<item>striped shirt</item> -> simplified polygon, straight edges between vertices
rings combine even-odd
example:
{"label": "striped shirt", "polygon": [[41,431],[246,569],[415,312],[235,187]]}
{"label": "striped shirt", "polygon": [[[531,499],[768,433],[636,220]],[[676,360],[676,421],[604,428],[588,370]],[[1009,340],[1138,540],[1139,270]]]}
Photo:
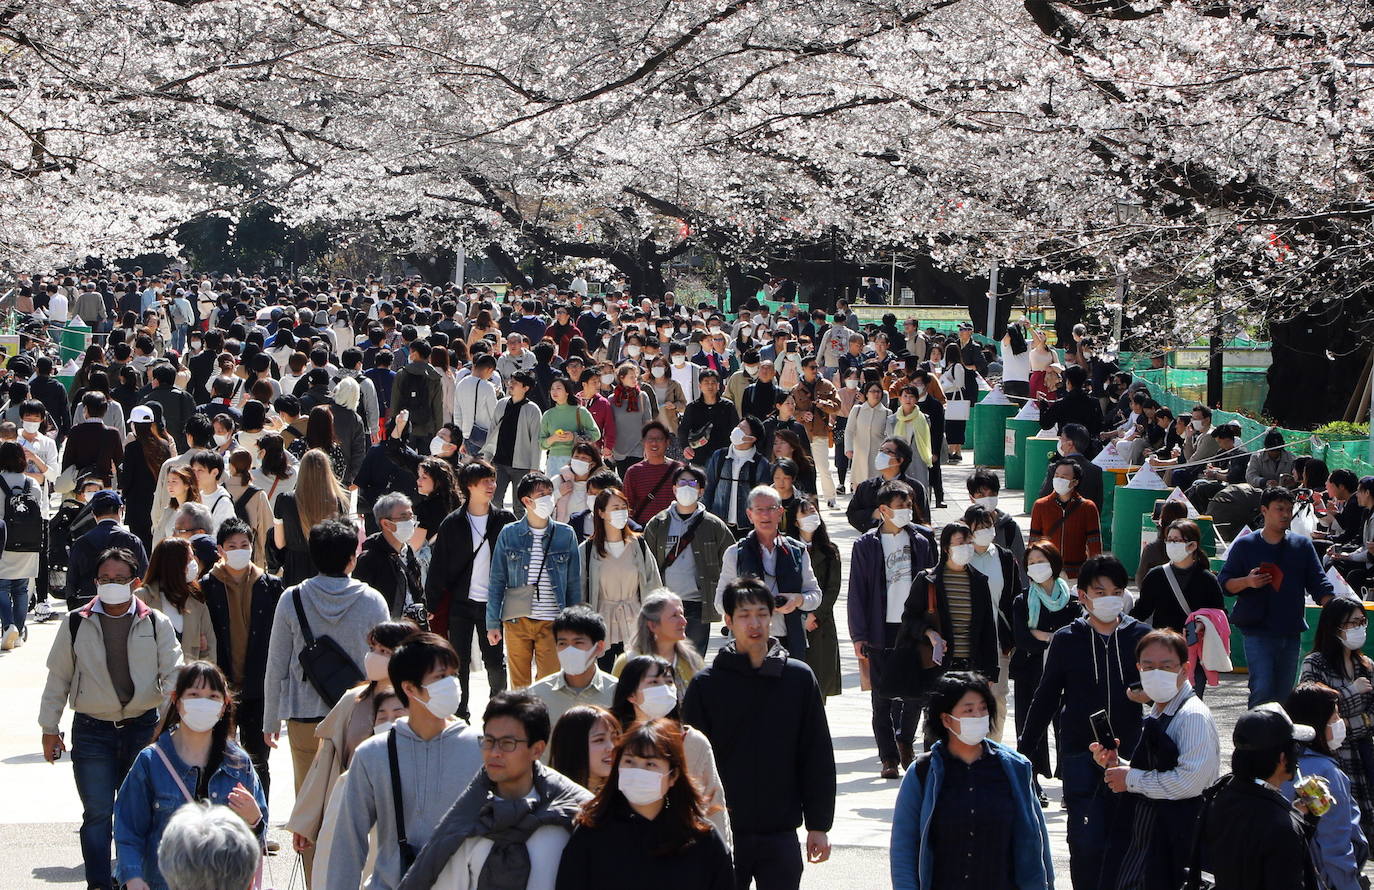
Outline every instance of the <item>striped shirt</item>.
{"label": "striped shirt", "polygon": [[553,621],[559,614],[557,598],[548,572],[543,570],[546,560],[549,535],[552,525],[547,525],[542,529],[530,527],[534,538],[526,583],[537,587],[535,595],[532,600],[531,619],[543,621]]}
{"label": "striped shirt", "polygon": [[1172,700],[1159,713],[1151,709],[1144,720],[1158,719],[1161,714],[1173,715],[1164,733],[1179,747],[1179,758],[1175,769],[1164,771],[1148,771],[1131,768],[1126,775],[1126,791],[1161,800],[1182,800],[1199,797],[1220,775],[1220,748],[1217,728],[1207,705],[1193,693],[1191,685],[1187,681]]}
{"label": "striped shirt", "polygon": [[971,657],[970,638],[970,631],[973,618],[973,604],[969,576],[966,570],[954,571],[947,566],[944,574],[945,596],[951,623],[947,637],[950,648],[950,655],[955,658],[967,658]]}

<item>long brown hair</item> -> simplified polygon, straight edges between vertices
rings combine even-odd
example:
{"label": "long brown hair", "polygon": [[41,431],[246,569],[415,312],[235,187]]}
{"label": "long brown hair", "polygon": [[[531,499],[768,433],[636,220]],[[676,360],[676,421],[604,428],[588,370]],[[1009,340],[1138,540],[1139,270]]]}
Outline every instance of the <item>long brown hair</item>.
{"label": "long brown hair", "polygon": [[144,583],[157,591],[180,612],[184,613],[190,600],[205,601],[199,583],[186,580],[186,569],[189,561],[195,558],[192,546],[187,540],[170,537],[162,540],[154,548],[149,557]]}
{"label": "long brown hair", "polygon": [[186,503],[202,503],[198,484],[193,472],[189,466],[168,468],[168,478],[176,477],[186,485],[187,495],[183,501],[177,502],[176,506]]}
{"label": "long brown hair", "polygon": [[688,771],[683,741],[684,731],[679,723],[669,719],[660,719],[632,724],[620,738],[615,747],[610,775],[600,791],[583,809],[575,821],[579,825],[594,829],[613,813],[628,814],[632,809],[618,786],[621,758],[625,755],[666,760],[677,776],[667,790],[664,808],[655,822],[661,843],[652,853],[657,856],[671,856],[679,853],[711,831],[702,797]]}
{"label": "long brown hair", "polygon": [[297,511],[303,533],[308,537],[311,529],[320,522],[341,516],[348,501],[346,493],[334,475],[330,460],[324,451],[312,447],[304,453],[297,469],[298,480],[295,492]]}
{"label": "long brown hair", "polygon": [[169,439],[163,436],[155,422],[133,423],[135,440],[139,443],[145,464],[153,477],[157,477],[164,463],[172,457],[172,451]]}
{"label": "long brown hair", "polygon": [[551,767],[585,788],[590,786],[591,772],[588,754],[589,737],[597,725],[604,723],[613,738],[621,734],[621,724],[606,708],[595,705],[577,705],[567,711],[557,722],[553,728],[549,744],[549,763]]}
{"label": "long brown hair", "polygon": [[[600,515],[605,509],[612,497],[619,497],[625,501],[627,511],[632,513],[629,508],[629,501],[620,487],[609,487],[598,494],[594,502],[592,543],[598,554],[603,558],[607,556],[605,527],[609,524],[609,517],[604,518]],[[638,536],[637,532],[633,531],[628,524],[622,531],[623,539],[627,546],[633,544]]]}
{"label": "long brown hair", "polygon": [[309,413],[305,438],[307,443],[311,448],[326,449],[332,448],[337,442],[333,415],[329,407],[322,405],[316,405]]}

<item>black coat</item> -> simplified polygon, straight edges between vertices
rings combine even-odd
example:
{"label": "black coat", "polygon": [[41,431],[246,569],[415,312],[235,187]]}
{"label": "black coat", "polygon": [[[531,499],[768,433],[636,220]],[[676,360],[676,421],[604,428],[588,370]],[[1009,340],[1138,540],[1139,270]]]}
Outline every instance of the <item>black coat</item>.
{"label": "black coat", "polygon": [[106,549],[116,547],[128,549],[133,553],[139,566],[138,573],[140,577],[147,571],[147,555],[143,543],[134,533],[110,520],[104,520],[74,542],[69,552],[67,588],[66,595],[69,609],[78,609],[95,596],[97,564],[98,557]]}
{"label": "black coat", "polygon": [[277,604],[285,588],[280,577],[264,573],[253,585],[247,651],[243,678],[232,676],[233,666],[231,645],[229,609],[224,583],[212,573],[202,576],[200,583],[217,641],[216,660],[233,685],[241,690],[242,700],[261,700],[264,696],[264,679],[266,675],[270,636]]}
{"label": "black coat", "polygon": [[1104,423],[1099,401],[1082,389],[1069,390],[1062,398],[1048,403],[1040,413],[1040,425],[1042,430],[1048,430],[1059,424],[1061,429],[1063,424],[1074,423],[1083,425],[1094,439],[1103,431]]}
{"label": "black coat", "polygon": [[[946,563],[940,562],[935,568],[919,573],[913,580],[902,619],[901,636],[917,640],[924,638],[927,629],[936,629],[947,645],[943,666],[947,669],[953,656],[952,622],[945,585]],[[968,667],[995,682],[1000,677],[999,621],[1009,622],[1010,605],[1006,615],[994,612],[986,576],[971,566],[965,566],[969,578],[972,615],[968,632]],[[934,584],[936,609],[933,617],[929,609],[928,584]],[[1008,626],[1004,631],[1009,637],[1011,630]]]}
{"label": "black coat", "polygon": [[408,591],[412,601],[419,601],[424,597],[419,563],[413,551],[407,545],[398,551],[386,540],[384,534],[380,531],[366,538],[357,559],[352,577],[375,588],[387,601],[392,617],[400,617],[404,608]]}
{"label": "black coat", "polygon": [[1226,776],[1206,794],[1215,798],[1199,819],[1203,870],[1214,874],[1216,890],[1316,890],[1319,886],[1307,841],[1308,831],[1303,818],[1282,794],[1254,782]]}
{"label": "black coat", "polygon": [[[474,551],[467,507],[461,507],[448,515],[439,525],[437,535],[431,547],[432,556],[425,585],[425,601],[430,613],[437,613],[445,604],[466,602],[469,597]],[[492,506],[489,512],[484,545],[492,551],[502,528],[517,520],[512,511]]]}
{"label": "black coat", "polygon": [[596,828],[577,826],[564,849],[557,873],[556,890],[638,890],[647,886],[659,890],[733,890],[735,883],[731,854],[723,839],[714,828],[675,854],[657,856],[656,851],[662,843],[661,823],[669,821],[663,815],[652,822],[635,813],[619,796]]}
{"label": "black coat", "polygon": [[836,769],[832,740],[821,695],[814,674],[804,662],[790,657],[777,640],[772,640],[762,666],[754,670],[747,655],[738,652],[733,641],[722,648],[711,664],[693,677],[682,705],[682,722],[704,733],[711,740],[736,836],[791,831],[804,823],[808,830],[828,831],[833,825],[836,798]]}
{"label": "black coat", "polygon": [[37,376],[29,384],[31,397],[42,402],[53,422],[58,428],[59,436],[65,436],[72,425],[69,405],[67,399],[67,392],[60,381],[50,376]]}
{"label": "black coat", "polygon": [[[878,524],[872,513],[878,508],[878,490],[887,481],[879,475],[863,481],[855,487],[850,501],[846,509],[846,517],[851,527],[862,533]],[[894,481],[902,481],[911,487],[914,493],[915,521],[919,524],[927,523],[931,514],[926,487],[919,481],[908,476],[899,475]]]}

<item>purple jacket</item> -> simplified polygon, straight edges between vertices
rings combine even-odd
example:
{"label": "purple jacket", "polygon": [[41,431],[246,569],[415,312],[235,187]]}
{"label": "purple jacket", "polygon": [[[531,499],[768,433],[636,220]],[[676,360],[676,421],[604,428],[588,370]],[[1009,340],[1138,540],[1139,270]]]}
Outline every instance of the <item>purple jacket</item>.
{"label": "purple jacket", "polygon": [[[880,647],[884,641],[887,610],[887,595],[888,587],[883,546],[880,537],[881,527],[876,527],[864,533],[854,544],[849,574],[848,613],[850,636],[856,642],[866,642]],[[906,530],[911,540],[912,556],[911,578],[933,566],[933,548],[925,535],[914,525],[907,525]]]}

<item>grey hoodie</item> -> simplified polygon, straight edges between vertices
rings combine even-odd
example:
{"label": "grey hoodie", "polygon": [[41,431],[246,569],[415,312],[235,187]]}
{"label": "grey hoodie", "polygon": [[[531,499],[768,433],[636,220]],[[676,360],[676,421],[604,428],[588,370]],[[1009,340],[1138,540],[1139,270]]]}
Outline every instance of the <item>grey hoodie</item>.
{"label": "grey hoodie", "polygon": [[329,636],[354,658],[361,672],[364,655],[368,649],[367,634],[373,626],[390,618],[387,601],[375,588],[351,578],[320,575],[285,591],[277,604],[270,640],[264,692],[264,732],[278,732],[281,720],[319,718],[325,716],[335,703],[323,701],[305,676],[298,659],[306,644],[293,602],[293,591],[299,590],[304,611],[314,637]]}
{"label": "grey hoodie", "polygon": [[[401,868],[386,733],[364,740],[355,751],[341,788],[342,797],[330,854],[327,885],[319,890],[357,890],[368,852],[368,831],[376,826],[376,861],[368,890],[394,890],[400,882]],[[403,717],[394,725],[407,839],[417,851],[429,841],[439,823],[482,768],[478,732],[460,720],[452,723],[431,741],[420,740]]]}

